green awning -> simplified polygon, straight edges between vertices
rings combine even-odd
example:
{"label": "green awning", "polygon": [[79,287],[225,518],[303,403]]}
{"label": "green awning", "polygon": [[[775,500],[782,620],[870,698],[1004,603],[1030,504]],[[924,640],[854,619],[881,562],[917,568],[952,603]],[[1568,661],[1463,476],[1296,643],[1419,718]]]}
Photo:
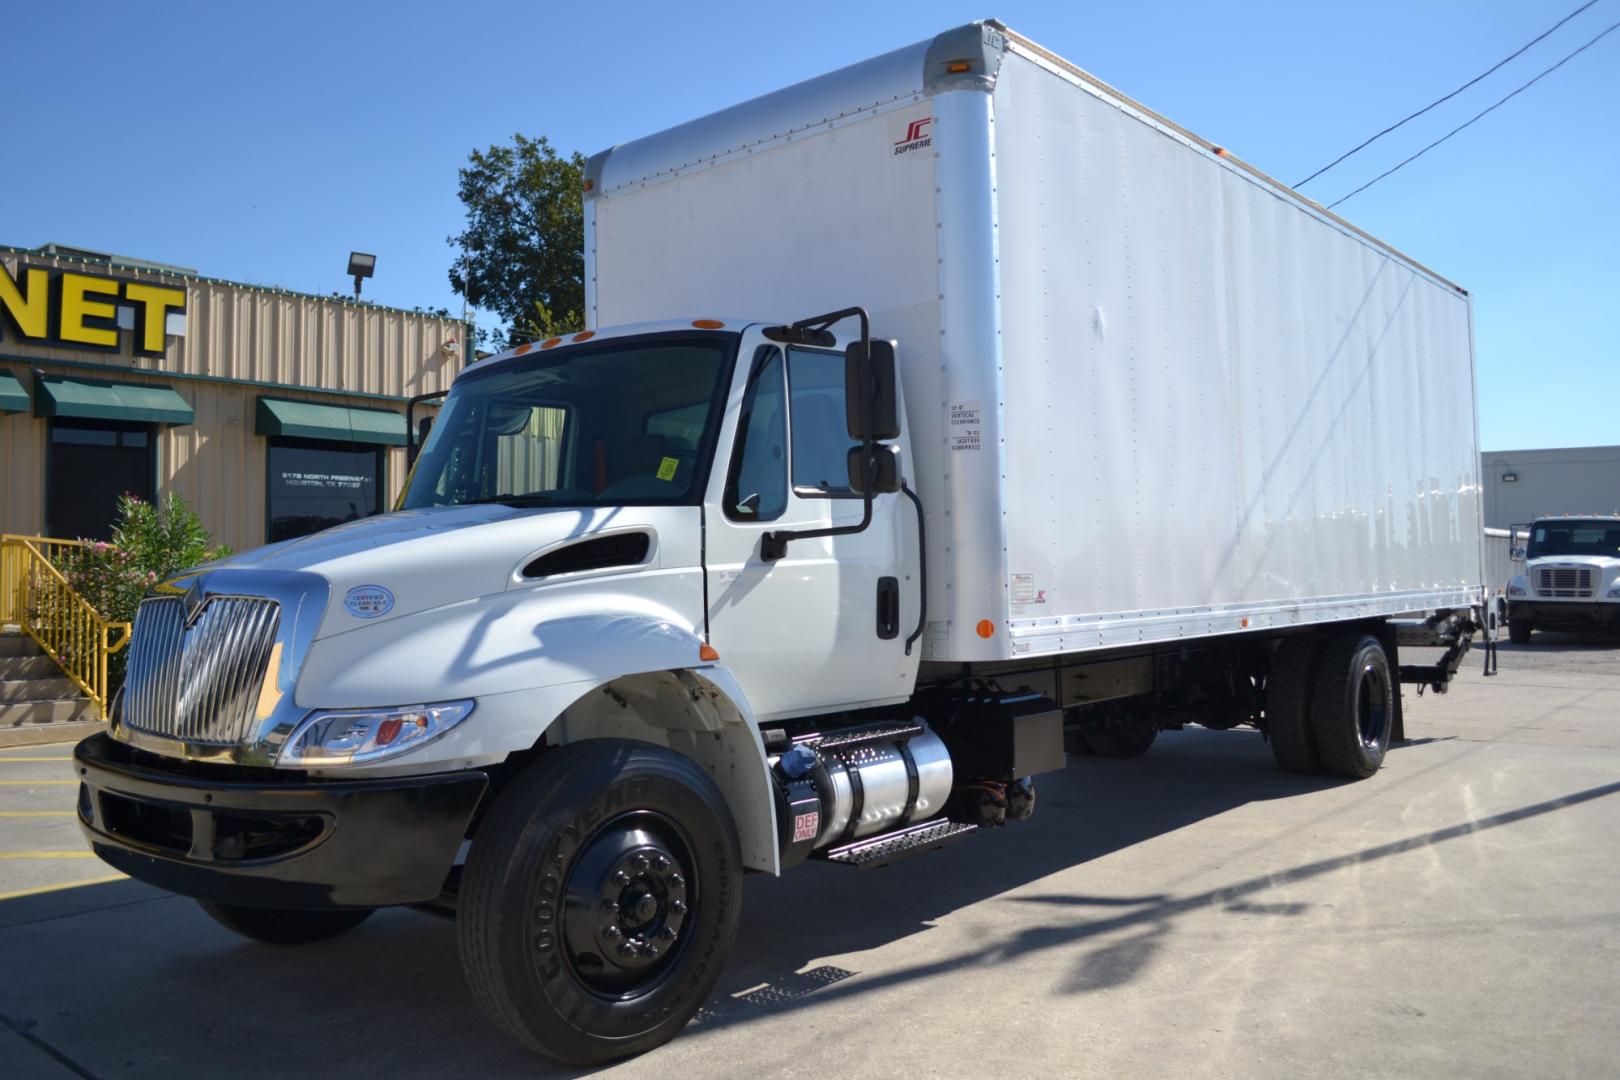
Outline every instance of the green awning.
{"label": "green awning", "polygon": [[257,403],[255,432],[263,436],[277,436],[396,446],[406,445],[405,417],[397,411],[325,405],[313,402],[260,396]]}
{"label": "green awning", "polygon": [[4,371],[0,371],[0,412],[26,412],[29,408],[29,400],[26,392],[21,384],[15,377]]}
{"label": "green awning", "polygon": [[179,394],[167,386],[116,382],[43,375],[37,380],[34,407],[35,416],[107,420],[176,425],[192,424],[194,418],[193,410]]}

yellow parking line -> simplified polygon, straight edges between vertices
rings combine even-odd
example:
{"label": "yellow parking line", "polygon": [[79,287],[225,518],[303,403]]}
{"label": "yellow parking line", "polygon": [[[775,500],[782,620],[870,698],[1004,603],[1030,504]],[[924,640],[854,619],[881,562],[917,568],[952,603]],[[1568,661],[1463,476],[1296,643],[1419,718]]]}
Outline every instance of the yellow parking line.
{"label": "yellow parking line", "polygon": [[67,817],[76,816],[76,811],[0,811],[0,818],[61,817]]}
{"label": "yellow parking line", "polygon": [[53,850],[51,851],[0,851],[0,859],[55,859],[78,858],[95,858],[94,853],[88,850],[72,851]]}
{"label": "yellow parking line", "polygon": [[75,785],[80,783],[76,780],[62,779],[45,779],[37,780],[15,779],[0,779],[0,785],[11,786]]}
{"label": "yellow parking line", "polygon": [[111,883],[128,879],[123,875],[112,875],[82,881],[53,885],[38,886],[4,893],[0,893],[0,901],[4,901],[86,886]]}

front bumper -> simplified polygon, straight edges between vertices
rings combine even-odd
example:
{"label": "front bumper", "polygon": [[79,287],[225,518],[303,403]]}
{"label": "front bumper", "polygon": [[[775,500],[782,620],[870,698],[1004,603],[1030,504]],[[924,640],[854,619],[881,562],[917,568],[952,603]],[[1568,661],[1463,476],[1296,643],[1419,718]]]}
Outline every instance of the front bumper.
{"label": "front bumper", "polygon": [[1509,600],[1509,619],[1528,619],[1538,627],[1550,629],[1581,629],[1601,627],[1620,630],[1620,601],[1555,601]]}
{"label": "front bumper", "polygon": [[391,779],[321,780],[263,769],[179,762],[138,751],[98,733],[78,744],[73,755],[79,781],[79,821],[97,856],[131,877],[183,895],[244,906],[303,909],[380,906],[426,902],[438,896],[452,868],[463,837],[490,781],[483,771],[470,771]]}

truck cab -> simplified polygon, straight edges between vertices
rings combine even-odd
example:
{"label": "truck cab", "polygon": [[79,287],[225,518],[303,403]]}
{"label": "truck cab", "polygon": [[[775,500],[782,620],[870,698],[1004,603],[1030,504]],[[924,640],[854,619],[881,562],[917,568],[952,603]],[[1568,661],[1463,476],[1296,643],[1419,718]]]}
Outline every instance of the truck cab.
{"label": "truck cab", "polygon": [[1561,631],[1620,630],[1620,515],[1570,515],[1542,518],[1511,528],[1511,558],[1524,564],[1523,572],[1512,577],[1507,594],[1510,640],[1516,644],[1529,644],[1536,629]]}

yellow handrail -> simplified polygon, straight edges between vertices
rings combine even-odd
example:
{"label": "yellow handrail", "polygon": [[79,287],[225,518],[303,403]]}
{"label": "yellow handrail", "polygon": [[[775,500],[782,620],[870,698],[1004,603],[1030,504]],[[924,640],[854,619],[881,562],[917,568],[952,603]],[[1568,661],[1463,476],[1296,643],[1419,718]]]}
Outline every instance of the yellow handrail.
{"label": "yellow handrail", "polygon": [[131,623],[106,619],[69,583],[54,563],[67,549],[82,546],[81,541],[6,534],[0,536],[0,624],[14,624],[31,637],[54,662],[97,705],[101,718],[105,719],[108,705],[108,659],[129,644]]}

